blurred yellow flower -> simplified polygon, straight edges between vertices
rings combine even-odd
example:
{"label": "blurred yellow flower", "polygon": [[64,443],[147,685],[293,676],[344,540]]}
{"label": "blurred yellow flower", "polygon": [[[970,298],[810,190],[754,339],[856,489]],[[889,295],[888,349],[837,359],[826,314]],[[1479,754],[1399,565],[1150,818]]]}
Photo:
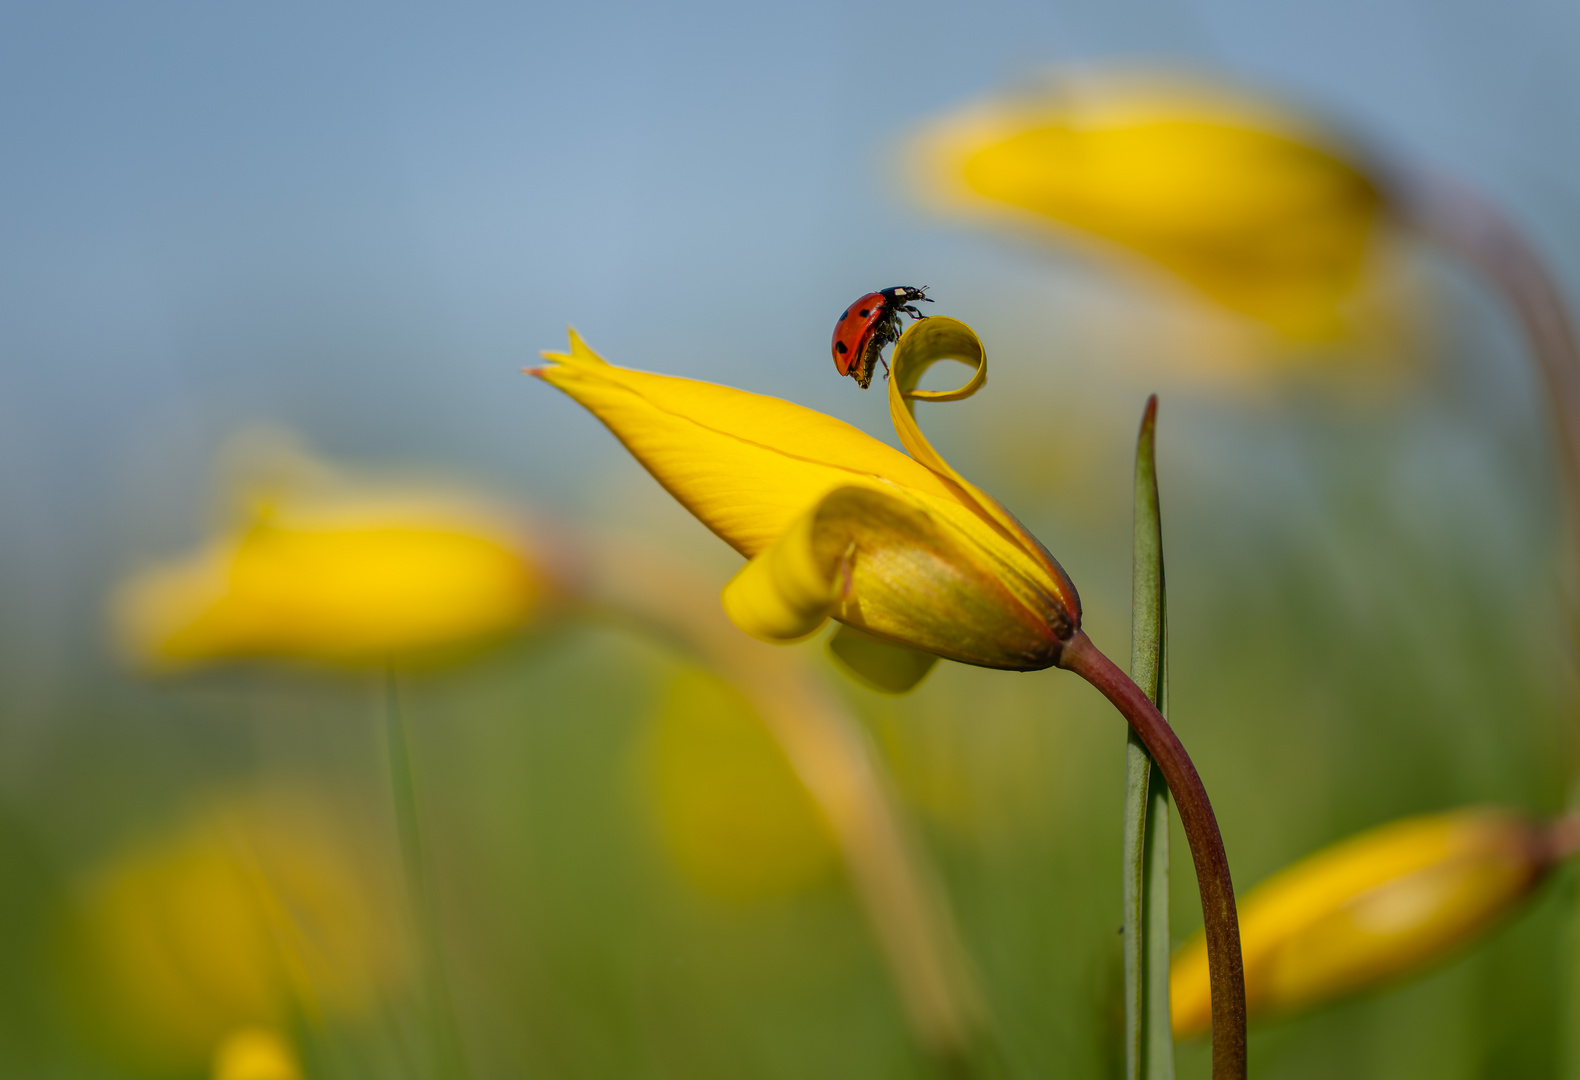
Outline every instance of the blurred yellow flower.
{"label": "blurred yellow flower", "polygon": [[666,850],[686,877],[704,891],[726,900],[746,901],[786,894],[821,878],[835,866],[836,851],[830,830],[781,750],[741,692],[700,669],[683,669],[674,679],[643,747],[645,779],[655,804],[655,821]]}
{"label": "blurred yellow flower", "polygon": [[358,666],[443,656],[507,633],[538,615],[548,589],[517,524],[495,507],[429,491],[384,492],[321,480],[242,499],[248,519],[189,557],[142,572],[120,588],[113,605],[120,640],[128,653],[151,668],[173,668],[236,658],[288,656]]}
{"label": "blurred yellow flower", "polygon": [[222,1041],[215,1055],[211,1080],[302,1080],[302,1073],[291,1046],[276,1032],[268,1028],[247,1027],[233,1032]]}
{"label": "blurred yellow flower", "polygon": [[[954,401],[972,394],[985,382],[985,352],[971,328],[953,319],[933,316],[906,329],[891,357],[890,413],[908,456],[838,420],[782,400],[706,383],[639,372],[606,364],[571,331],[571,352],[543,354],[552,364],[532,371],[593,411],[667,490],[710,529],[750,560],[723,591],[724,608],[738,627],[765,641],[794,641],[815,632],[830,616],[891,645],[986,667],[1028,670],[1050,667],[1079,623],[1080,609],[1074,586],[1044,548],[1000,504],[956,473],[929,445],[912,416],[913,400]],[[933,362],[956,359],[977,369],[969,384],[953,392],[919,391],[915,386]],[[891,669],[873,680],[900,691]],[[867,649],[842,652],[849,663],[871,655]]]}
{"label": "blurred yellow flower", "polygon": [[1121,246],[1168,269],[1218,303],[1298,340],[1332,338],[1345,329],[1344,309],[1364,278],[1383,197],[1359,165],[1357,150],[1300,115],[1253,96],[1181,74],[1090,70],[1067,72],[1044,88],[993,98],[938,119],[915,140],[909,170],[923,199],[944,210],[989,219],[1023,232],[1074,231]]}
{"label": "blurred yellow flower", "polygon": [[363,868],[363,851],[330,816],[301,800],[280,798],[222,805],[196,814],[167,833],[121,850],[86,882],[80,899],[77,952],[89,1014],[108,1043],[127,1058],[157,1067],[196,1069],[210,1062],[239,1028],[283,1029],[299,1017],[355,1019],[368,1013],[380,989],[398,979],[403,968],[389,914],[378,905]]}
{"label": "blurred yellow flower", "polygon": [[[1394,822],[1328,847],[1278,873],[1245,895],[1239,908],[1248,1011],[1252,1018],[1290,1014],[1382,983],[1438,961],[1469,942],[1515,906],[1544,876],[1554,853],[1542,830],[1524,817],[1492,808],[1475,808]],[[1206,1031],[1211,1018],[1205,945],[1199,936],[1178,950],[1171,968],[1172,1023],[1176,1037],[1187,1038]]]}

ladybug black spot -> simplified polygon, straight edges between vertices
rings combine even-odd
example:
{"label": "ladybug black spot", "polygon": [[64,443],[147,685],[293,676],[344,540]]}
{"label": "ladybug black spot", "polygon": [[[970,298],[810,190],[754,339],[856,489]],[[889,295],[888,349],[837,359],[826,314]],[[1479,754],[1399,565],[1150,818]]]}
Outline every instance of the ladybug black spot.
{"label": "ladybug black spot", "polygon": [[848,346],[842,341],[835,344],[835,350],[842,355],[848,352]]}
{"label": "ladybug black spot", "polygon": [[870,313],[870,309],[862,309],[859,313],[861,317],[866,318]]}
{"label": "ladybug black spot", "polygon": [[848,308],[839,318],[836,322],[842,322],[849,317],[850,312]]}

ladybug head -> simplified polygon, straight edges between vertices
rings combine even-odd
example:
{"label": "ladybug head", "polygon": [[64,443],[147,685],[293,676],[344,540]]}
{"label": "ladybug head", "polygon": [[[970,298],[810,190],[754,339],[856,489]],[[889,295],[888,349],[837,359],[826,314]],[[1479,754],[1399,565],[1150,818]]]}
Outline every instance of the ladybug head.
{"label": "ladybug head", "polygon": [[880,294],[892,304],[900,304],[913,302],[918,300],[932,302],[925,294],[928,287],[914,287],[898,286],[880,290]]}

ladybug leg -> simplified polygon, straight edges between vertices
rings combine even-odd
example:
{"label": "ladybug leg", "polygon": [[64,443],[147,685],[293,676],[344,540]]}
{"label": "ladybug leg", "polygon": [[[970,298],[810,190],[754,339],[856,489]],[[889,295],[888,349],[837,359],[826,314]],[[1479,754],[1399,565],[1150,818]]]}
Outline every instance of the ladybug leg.
{"label": "ladybug leg", "polygon": [[880,362],[883,368],[883,373],[886,381],[889,377],[890,373],[888,364],[886,359],[880,357]]}

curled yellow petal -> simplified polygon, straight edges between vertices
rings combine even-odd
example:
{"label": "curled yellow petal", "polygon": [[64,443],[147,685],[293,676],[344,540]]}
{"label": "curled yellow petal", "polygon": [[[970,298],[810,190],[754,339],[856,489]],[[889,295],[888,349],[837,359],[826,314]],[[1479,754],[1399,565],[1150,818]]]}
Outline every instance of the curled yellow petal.
{"label": "curled yellow petal", "polygon": [[[1443,958],[1472,940],[1520,901],[1543,876],[1550,862],[1539,830],[1524,817],[1488,807],[1398,821],[1340,842],[1289,867],[1251,890],[1241,901],[1239,911],[1248,1009],[1252,1016],[1286,1015],[1391,980]],[[1176,953],[1171,970],[1171,1013],[1176,1037],[1189,1037],[1207,1030],[1211,1013],[1205,946],[1199,936]]]}
{"label": "curled yellow petal", "polygon": [[[904,447],[919,462],[955,483],[981,512],[1011,543],[1037,556],[1047,572],[1047,582],[1075,624],[1080,622],[1080,600],[1072,582],[1038,540],[992,497],[967,481],[931,446],[914,418],[914,401],[949,402],[968,399],[985,385],[987,374],[986,351],[978,336],[962,321],[939,316],[918,321],[902,335],[891,358],[888,400],[891,419]],[[923,375],[935,364],[949,359],[973,367],[973,377],[953,391],[924,391],[917,388]]]}
{"label": "curled yellow petal", "polygon": [[826,559],[828,551],[819,552],[814,535],[819,515],[816,510],[797,519],[770,547],[751,559],[724,588],[721,595],[725,612],[739,628],[757,639],[775,643],[798,641],[817,631],[830,616],[837,597],[838,561]]}

